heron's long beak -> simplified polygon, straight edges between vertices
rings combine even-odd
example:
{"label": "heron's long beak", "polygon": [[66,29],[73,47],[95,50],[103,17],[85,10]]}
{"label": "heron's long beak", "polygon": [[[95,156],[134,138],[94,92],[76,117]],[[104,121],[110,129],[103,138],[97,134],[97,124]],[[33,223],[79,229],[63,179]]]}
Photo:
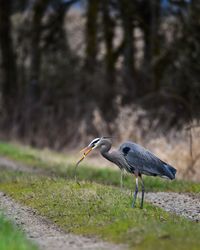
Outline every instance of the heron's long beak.
{"label": "heron's long beak", "polygon": [[78,166],[83,159],[93,150],[93,147],[89,146],[86,147],[79,152],[83,152],[83,154],[82,158],[78,161],[76,165]]}

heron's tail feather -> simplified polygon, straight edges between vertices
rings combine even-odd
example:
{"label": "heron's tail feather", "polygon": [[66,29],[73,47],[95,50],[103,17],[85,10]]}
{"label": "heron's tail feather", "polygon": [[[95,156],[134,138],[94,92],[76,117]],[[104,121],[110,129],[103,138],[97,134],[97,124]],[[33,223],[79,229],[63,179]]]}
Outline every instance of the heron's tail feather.
{"label": "heron's tail feather", "polygon": [[177,171],[174,167],[171,166],[166,163],[164,164],[166,171],[166,176],[172,180],[175,179],[175,175]]}

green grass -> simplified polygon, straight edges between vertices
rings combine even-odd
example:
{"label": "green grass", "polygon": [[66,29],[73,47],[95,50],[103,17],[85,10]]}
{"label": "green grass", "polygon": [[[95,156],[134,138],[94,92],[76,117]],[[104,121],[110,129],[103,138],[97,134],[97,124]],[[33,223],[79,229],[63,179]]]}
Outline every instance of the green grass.
{"label": "green grass", "polygon": [[36,151],[30,148],[12,144],[0,141],[0,155],[6,157],[15,161],[18,162],[22,163],[28,166],[37,166],[44,167],[47,165],[35,154],[40,151]]}
{"label": "green grass", "polygon": [[3,250],[36,250],[37,248],[31,242],[26,239],[22,232],[18,231],[13,224],[9,221],[0,213],[0,249]]}
{"label": "green grass", "polygon": [[97,236],[105,240],[117,243],[126,243],[131,249],[146,250],[152,250],[156,249],[169,250],[178,249],[189,250],[187,249],[195,250],[199,249],[200,241],[200,225],[164,211],[145,202],[144,210],[137,208],[131,209],[131,194],[127,194],[127,191],[122,192],[119,188],[111,186],[105,186],[95,183],[82,181],[79,184],[72,181],[61,178],[52,178],[22,175],[15,176],[8,172],[4,171],[1,174],[0,189],[7,193],[22,203],[38,210],[40,214],[47,217],[68,232],[90,236]]}
{"label": "green grass", "polygon": [[[48,159],[48,155],[44,157],[44,151],[34,149],[29,147],[25,147],[4,142],[0,142],[0,155],[4,156],[17,162],[22,163],[28,166],[32,166],[40,168],[46,169],[47,173],[56,176],[63,177],[69,179],[74,179],[74,175],[75,161],[72,165],[72,159],[68,160],[69,156],[52,152],[47,153],[52,155],[50,159]],[[179,180],[171,181],[162,179],[158,177],[145,177],[145,183],[146,191],[150,191],[154,192],[159,191],[186,192],[192,192],[196,193],[200,192],[200,183]],[[79,180],[95,181],[95,182],[104,184],[109,185],[119,186],[120,182],[120,171],[116,171],[108,168],[97,168],[91,167],[83,164],[78,167],[77,174]],[[133,177],[130,175],[126,175],[124,178],[124,187],[133,189]],[[64,163],[65,157],[68,163]]]}

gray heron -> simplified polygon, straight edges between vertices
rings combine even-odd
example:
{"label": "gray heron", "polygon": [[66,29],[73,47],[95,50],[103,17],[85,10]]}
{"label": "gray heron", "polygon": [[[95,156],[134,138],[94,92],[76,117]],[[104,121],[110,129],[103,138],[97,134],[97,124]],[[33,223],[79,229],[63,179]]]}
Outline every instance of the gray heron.
{"label": "gray heron", "polygon": [[143,208],[144,194],[145,191],[144,186],[144,182],[141,175],[157,176],[167,178],[171,180],[175,179],[176,169],[167,163],[161,160],[148,150],[141,146],[137,144],[130,141],[125,142],[121,144],[118,150],[114,150],[110,152],[112,146],[112,142],[110,137],[102,137],[100,138],[96,138],[92,140],[88,146],[82,150],[84,154],[82,158],[78,161],[76,166],[94,149],[99,149],[102,156],[111,162],[117,165],[121,170],[125,170],[129,173],[134,174],[136,178],[136,184],[134,193],[133,198],[132,207],[135,207],[135,203],[137,198],[138,190],[138,179],[141,178],[142,190],[142,197],[141,201],[140,208]]}

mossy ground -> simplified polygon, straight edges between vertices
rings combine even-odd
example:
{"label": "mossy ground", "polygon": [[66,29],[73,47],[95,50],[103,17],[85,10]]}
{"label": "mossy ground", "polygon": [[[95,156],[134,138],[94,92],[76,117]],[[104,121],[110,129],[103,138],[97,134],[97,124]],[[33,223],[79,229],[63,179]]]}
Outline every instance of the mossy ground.
{"label": "mossy ground", "polygon": [[137,208],[131,209],[131,193],[123,192],[117,187],[101,185],[94,182],[88,182],[82,181],[78,183],[73,181],[55,177],[54,178],[33,176],[26,174],[19,174],[15,177],[11,172],[1,171],[0,189],[19,201],[24,204],[36,209],[42,215],[47,217],[68,232],[90,236],[97,236],[108,241],[127,244],[132,249],[140,250],[147,249],[172,249],[188,249],[195,250],[199,249],[200,241],[200,225],[164,211],[145,202],[145,206],[143,210]]}
{"label": "mossy ground", "polygon": [[22,232],[21,232],[9,221],[0,213],[0,249],[3,250],[36,250],[37,248],[31,242],[26,239]]}

